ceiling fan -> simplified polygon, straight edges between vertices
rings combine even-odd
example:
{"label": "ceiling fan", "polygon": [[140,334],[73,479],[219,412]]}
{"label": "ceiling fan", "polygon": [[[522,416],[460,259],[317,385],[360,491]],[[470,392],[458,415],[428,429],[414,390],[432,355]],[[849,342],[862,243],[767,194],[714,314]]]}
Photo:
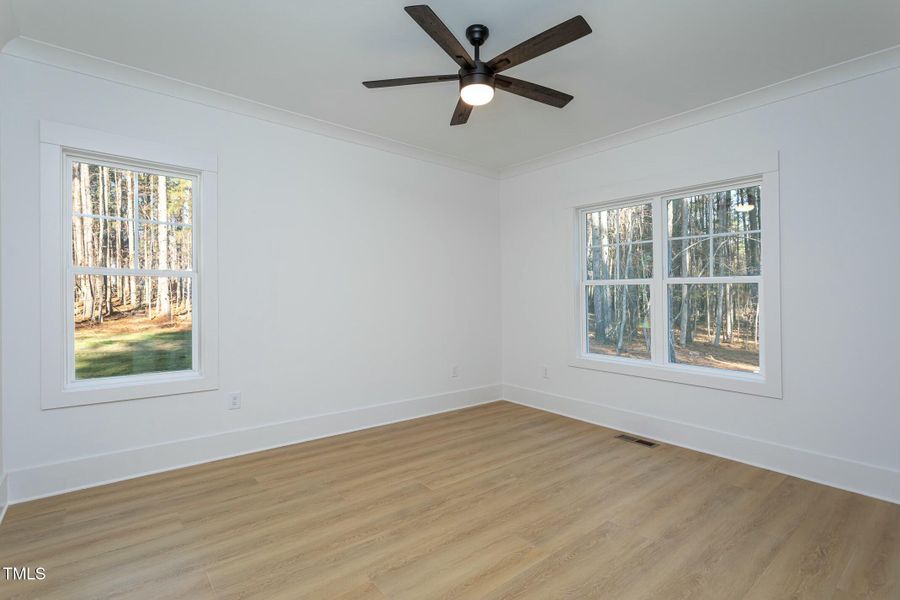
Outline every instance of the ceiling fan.
{"label": "ceiling fan", "polygon": [[591,28],[582,16],[576,16],[529,39],[485,62],[480,59],[480,47],[489,37],[489,29],[483,24],[472,24],[466,30],[466,38],[474,47],[474,60],[428,5],[405,6],[406,11],[425,31],[460,67],[457,74],[399,78],[383,80],[366,81],[362,84],[368,88],[378,88],[447,81],[459,81],[460,97],[450,122],[450,126],[465,124],[474,106],[484,105],[492,100],[495,88],[562,109],[574,97],[570,95],[541,85],[498,74],[503,71],[551,51],[591,33]]}

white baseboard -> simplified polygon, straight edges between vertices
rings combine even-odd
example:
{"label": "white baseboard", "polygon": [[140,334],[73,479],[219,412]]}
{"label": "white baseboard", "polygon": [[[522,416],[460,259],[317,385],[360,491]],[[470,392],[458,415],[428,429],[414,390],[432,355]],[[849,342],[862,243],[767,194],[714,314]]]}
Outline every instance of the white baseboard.
{"label": "white baseboard", "polygon": [[804,479],[895,503],[900,503],[900,471],[800,449],[767,441],[733,434],[577,399],[512,385],[503,385],[503,398],[508,401],[698,451],[749,464]]}
{"label": "white baseboard", "polygon": [[496,384],[429,396],[399,401],[226,432],[221,434],[194,438],[32,467],[10,472],[8,476],[9,503],[14,504],[113,482],[330,436],[496,401],[501,398],[501,384]]}
{"label": "white baseboard", "polygon": [[0,473],[0,524],[2,524],[4,518],[8,507],[8,476],[4,473]]}
{"label": "white baseboard", "polygon": [[0,480],[0,522],[5,513],[7,502],[13,504],[113,482],[349,432],[491,402],[501,399],[733,460],[900,504],[900,471],[809,451],[577,399],[517,386],[497,384],[383,404],[162,444],[32,467],[11,472]]}

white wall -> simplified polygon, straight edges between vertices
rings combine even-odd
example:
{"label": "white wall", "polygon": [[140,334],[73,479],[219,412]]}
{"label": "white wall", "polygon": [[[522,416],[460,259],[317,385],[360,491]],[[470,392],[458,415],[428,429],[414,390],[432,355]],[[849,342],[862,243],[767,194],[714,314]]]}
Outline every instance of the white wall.
{"label": "white wall", "polygon": [[[0,290],[5,461],[13,501],[65,489],[498,397],[502,372],[504,397],[900,502],[900,334],[897,225],[900,218],[900,70],[889,71],[497,182],[461,171],[10,56],[0,55]],[[219,153],[221,365],[221,391],[42,412],[39,399],[38,224],[38,120],[54,120],[177,145],[195,146]],[[573,200],[604,186],[761,153],[780,152],[784,399],[775,400],[567,367],[571,310],[568,234]],[[242,390],[244,409],[225,411],[224,392]],[[453,364],[461,366],[458,380],[448,377]],[[542,379],[540,366],[549,366],[550,379]]]}
{"label": "white wall", "polygon": [[12,0],[0,0],[0,51],[11,40],[19,34],[17,24],[12,11]]}
{"label": "white wall", "polygon": [[[1,523],[8,506],[8,483],[4,452],[5,442],[3,387],[3,350],[2,343],[0,343],[0,521]],[[10,2],[6,0],[0,0],[0,50],[16,34],[14,22],[12,18]],[[3,177],[2,144],[0,144],[0,182]],[[0,244],[2,244],[2,210],[0,210]],[[0,260],[0,291],[2,288],[2,260]],[[0,76],[0,95],[5,83],[4,79]],[[2,333],[3,329],[2,318],[0,318],[0,340],[2,340]],[[2,120],[0,120],[0,141],[3,133]],[[0,293],[0,315],[2,315],[2,293]],[[2,206],[2,185],[0,185],[0,206]],[[0,116],[2,116],[2,104],[0,104]]]}
{"label": "white wall", "polygon": [[[900,208],[900,69],[877,74],[501,181],[503,357],[503,380],[508,398],[867,493],[900,501],[900,258]],[[657,174],[734,161],[747,154],[780,152],[783,373],[783,399],[771,399],[568,367],[569,322],[572,317],[571,251],[566,233],[573,219],[569,208],[596,189]],[[549,366],[550,379],[542,379],[540,365]]]}
{"label": "white wall", "polygon": [[[496,180],[10,56],[0,55],[2,135],[2,335],[7,462],[12,501],[221,455],[499,397],[499,215]],[[41,118],[174,145],[212,150],[219,155],[220,391],[44,411],[40,410],[39,295],[38,125]],[[249,429],[426,396],[420,401],[330,418],[323,426],[305,421],[273,428]],[[243,409],[225,411],[225,392],[243,392]],[[195,445],[155,446],[201,436]],[[459,365],[459,378],[450,378],[452,365]]]}
{"label": "white wall", "polygon": [[[3,417],[4,410],[3,401],[3,367],[2,360],[3,352],[2,343],[0,343],[0,521],[1,523],[8,506],[8,490],[6,470],[4,459],[5,433]],[[2,181],[3,174],[2,163],[2,144],[0,144],[0,181]],[[2,211],[0,211],[0,241],[2,241]],[[2,340],[2,332],[3,330],[2,319],[0,319],[0,340]],[[2,261],[0,261],[0,284],[2,284]],[[0,315],[2,315],[2,294],[0,294]],[[2,186],[0,186],[0,205],[2,205]],[[2,122],[0,122],[0,139],[2,139]],[[0,16],[2,16],[3,4],[0,4]],[[0,89],[2,89],[2,78],[0,78]],[[2,42],[2,37],[0,37],[0,42]]]}

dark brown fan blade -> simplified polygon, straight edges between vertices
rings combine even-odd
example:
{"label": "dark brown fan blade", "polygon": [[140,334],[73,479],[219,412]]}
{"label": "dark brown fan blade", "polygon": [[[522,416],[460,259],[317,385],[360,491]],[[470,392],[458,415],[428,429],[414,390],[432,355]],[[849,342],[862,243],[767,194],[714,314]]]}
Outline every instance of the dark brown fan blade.
{"label": "dark brown fan blade", "polygon": [[495,72],[500,72],[544,54],[560,47],[591,33],[591,28],[582,16],[577,16],[537,35],[497,56],[486,64]]}
{"label": "dark brown fan blade", "polygon": [[442,75],[413,77],[378,80],[368,81],[362,82],[365,87],[370,88],[379,88],[401,86],[428,83],[450,81],[459,81],[459,74],[452,74],[450,75]]}
{"label": "dark brown fan blade", "polygon": [[406,11],[439,46],[461,67],[474,67],[474,62],[466,50],[428,5],[415,5],[405,7]]}
{"label": "dark brown fan blade", "polygon": [[495,88],[559,108],[563,107],[574,98],[571,95],[543,86],[533,83],[501,75],[495,76]]}
{"label": "dark brown fan blade", "polygon": [[472,106],[464,102],[460,96],[453,114],[450,124],[452,126],[464,124],[467,122],[473,108]]}

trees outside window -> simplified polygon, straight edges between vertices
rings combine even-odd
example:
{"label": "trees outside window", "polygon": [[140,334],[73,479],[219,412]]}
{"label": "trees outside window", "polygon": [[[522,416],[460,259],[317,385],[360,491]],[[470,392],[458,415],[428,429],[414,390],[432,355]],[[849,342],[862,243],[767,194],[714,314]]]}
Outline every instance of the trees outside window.
{"label": "trees outside window", "polygon": [[585,263],[586,351],[590,353],[648,359],[651,353],[650,306],[650,280],[653,271],[652,204],[645,203],[613,209],[588,211],[584,214],[586,259]]}
{"label": "trees outside window", "polygon": [[761,222],[762,200],[759,186],[755,185],[667,199],[666,204],[668,246],[667,251],[667,271],[668,363],[759,373],[759,334],[760,316],[759,285],[761,281]]}
{"label": "trees outside window", "polygon": [[193,263],[193,199],[196,177],[149,171],[71,156],[67,160],[71,186],[71,260],[74,378],[79,380],[174,371],[190,371],[193,367],[193,293],[196,275]]}

